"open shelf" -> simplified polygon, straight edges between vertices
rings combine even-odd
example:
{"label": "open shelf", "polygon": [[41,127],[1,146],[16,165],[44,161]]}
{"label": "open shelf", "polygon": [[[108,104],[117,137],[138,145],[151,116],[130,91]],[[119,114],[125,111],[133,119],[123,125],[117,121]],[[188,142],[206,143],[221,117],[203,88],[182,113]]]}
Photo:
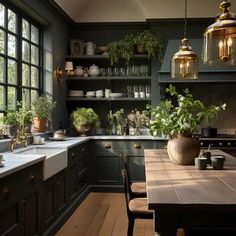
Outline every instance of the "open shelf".
{"label": "open shelf", "polygon": [[84,81],[88,80],[151,80],[151,76],[104,76],[88,77],[83,77],[73,76],[69,76],[67,79],[67,81],[86,80]]}
{"label": "open shelf", "polygon": [[94,98],[76,97],[67,97],[66,101],[89,101],[89,102],[93,101],[97,102],[102,101],[130,101],[151,101],[151,98],[130,98],[126,97],[116,98],[98,98],[94,97]]}
{"label": "open shelf", "polygon": [[[74,55],[68,55],[67,54],[66,59],[99,59],[103,60],[104,59],[108,59],[108,56],[106,55],[101,55],[97,54],[99,55],[95,54],[97,55],[82,55],[78,56]],[[148,55],[146,54],[136,54],[132,56],[131,59],[148,59]]]}

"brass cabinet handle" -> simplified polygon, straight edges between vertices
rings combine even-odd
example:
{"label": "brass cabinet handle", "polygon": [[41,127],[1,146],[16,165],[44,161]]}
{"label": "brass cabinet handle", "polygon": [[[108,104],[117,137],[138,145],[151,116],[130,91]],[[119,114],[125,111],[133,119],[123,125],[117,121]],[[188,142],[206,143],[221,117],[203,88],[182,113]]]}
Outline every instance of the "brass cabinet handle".
{"label": "brass cabinet handle", "polygon": [[29,177],[29,181],[30,183],[34,183],[35,181],[35,176],[31,174]]}
{"label": "brass cabinet handle", "polygon": [[132,146],[137,149],[141,149],[141,145],[137,143]]}
{"label": "brass cabinet handle", "polygon": [[2,191],[2,196],[5,201],[7,198],[9,198],[9,197],[11,190],[9,189],[10,188],[4,187]]}
{"label": "brass cabinet handle", "polygon": [[111,148],[111,144],[107,143],[105,145],[104,143],[104,148],[110,149]]}

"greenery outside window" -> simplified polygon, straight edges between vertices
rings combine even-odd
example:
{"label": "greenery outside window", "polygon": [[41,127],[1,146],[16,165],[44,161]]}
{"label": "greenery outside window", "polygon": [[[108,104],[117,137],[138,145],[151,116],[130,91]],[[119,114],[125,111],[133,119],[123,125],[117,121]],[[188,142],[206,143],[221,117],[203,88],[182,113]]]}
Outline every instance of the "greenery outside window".
{"label": "greenery outside window", "polygon": [[41,93],[42,83],[40,79],[41,77],[41,48],[42,50],[41,41],[41,32],[38,26],[26,17],[21,15],[21,13],[10,8],[6,5],[0,4],[0,117],[4,114],[6,110],[17,110],[17,101],[22,101],[23,103],[31,105],[31,102]]}

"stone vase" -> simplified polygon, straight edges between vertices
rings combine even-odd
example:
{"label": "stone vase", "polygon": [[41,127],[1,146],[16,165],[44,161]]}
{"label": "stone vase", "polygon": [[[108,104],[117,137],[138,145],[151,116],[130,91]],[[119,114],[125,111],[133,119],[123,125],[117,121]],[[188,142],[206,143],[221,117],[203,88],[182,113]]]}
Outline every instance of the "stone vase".
{"label": "stone vase", "polygon": [[199,140],[197,140],[189,135],[182,135],[178,134],[178,135],[170,139],[169,140],[167,146],[167,150],[169,157],[175,164],[182,165],[193,165],[194,163],[194,159],[199,155],[200,151],[200,145]]}
{"label": "stone vase", "polygon": [[80,136],[88,136],[88,134],[91,129],[91,125],[87,125],[89,124],[85,125],[80,125],[76,127],[75,127]]}

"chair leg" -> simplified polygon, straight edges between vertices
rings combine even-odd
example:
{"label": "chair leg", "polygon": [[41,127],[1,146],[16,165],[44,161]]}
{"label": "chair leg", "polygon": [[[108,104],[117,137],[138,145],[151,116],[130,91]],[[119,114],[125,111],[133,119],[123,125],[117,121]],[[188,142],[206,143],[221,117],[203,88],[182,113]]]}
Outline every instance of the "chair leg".
{"label": "chair leg", "polygon": [[129,218],[128,229],[127,236],[133,236],[134,221],[134,218]]}

